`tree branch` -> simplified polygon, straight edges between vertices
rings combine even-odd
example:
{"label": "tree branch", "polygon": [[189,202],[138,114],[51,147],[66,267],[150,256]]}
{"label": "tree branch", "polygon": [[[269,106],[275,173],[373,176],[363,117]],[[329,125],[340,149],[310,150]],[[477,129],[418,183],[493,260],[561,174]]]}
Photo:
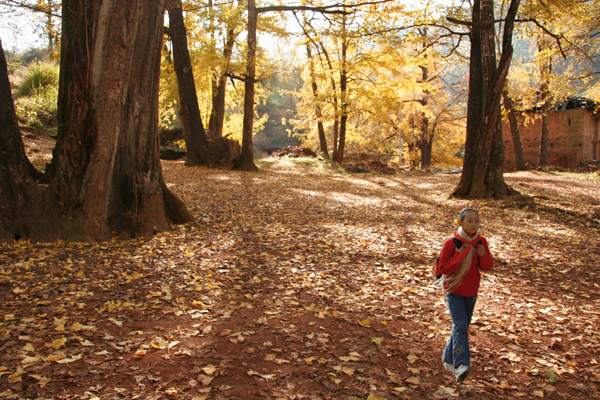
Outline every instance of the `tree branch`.
{"label": "tree branch", "polygon": [[276,11],[313,11],[325,14],[349,14],[349,12],[344,9],[356,9],[365,6],[376,5],[390,2],[394,0],[378,0],[374,1],[370,1],[354,4],[347,4],[339,3],[323,6],[303,6],[299,5],[295,6],[273,6],[257,7],[256,9],[257,13]]}
{"label": "tree branch", "polygon": [[563,40],[570,44],[573,44],[562,34],[559,35],[552,32],[545,26],[534,18],[528,18],[526,19],[515,19],[515,22],[525,23],[528,22],[534,23],[537,26],[545,33],[553,38],[557,44],[559,48],[561,54],[564,59],[568,58],[567,57],[563,48],[561,40]]}

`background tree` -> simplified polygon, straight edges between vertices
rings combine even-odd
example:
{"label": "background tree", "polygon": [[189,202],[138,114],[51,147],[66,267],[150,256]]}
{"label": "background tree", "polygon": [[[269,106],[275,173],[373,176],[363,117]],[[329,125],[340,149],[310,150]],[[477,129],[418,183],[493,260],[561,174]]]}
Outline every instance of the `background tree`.
{"label": "background tree", "polygon": [[60,13],[62,2],[58,0],[1,0],[0,5],[12,10],[21,11],[28,14],[32,14],[37,21],[36,25],[43,32],[39,35],[45,37],[48,51],[52,54],[58,49],[60,36]]}
{"label": "background tree", "polygon": [[[540,117],[541,121],[539,158],[538,165],[547,165],[549,146],[549,134],[548,117],[556,103],[570,97],[588,96],[594,97],[592,88],[598,68],[598,38],[594,36],[594,32],[596,9],[591,1],[574,2],[557,0],[552,2],[526,1],[521,8],[516,34],[519,44],[509,77],[511,83],[507,88],[504,104],[510,121],[513,139],[517,133],[515,129],[517,114],[520,123],[528,124],[530,120]],[[521,151],[517,148],[515,152],[520,168],[524,168],[524,162],[518,158]],[[523,112],[533,110],[538,112],[525,116]],[[519,143],[513,145],[518,147]]]}
{"label": "background tree", "polygon": [[189,55],[186,30],[184,22],[181,1],[173,1],[168,9],[169,21],[169,27],[167,31],[173,44],[173,62],[177,78],[181,119],[183,127],[186,146],[186,165],[210,165],[214,163],[214,154],[209,151],[208,143],[199,108],[193,72]]}

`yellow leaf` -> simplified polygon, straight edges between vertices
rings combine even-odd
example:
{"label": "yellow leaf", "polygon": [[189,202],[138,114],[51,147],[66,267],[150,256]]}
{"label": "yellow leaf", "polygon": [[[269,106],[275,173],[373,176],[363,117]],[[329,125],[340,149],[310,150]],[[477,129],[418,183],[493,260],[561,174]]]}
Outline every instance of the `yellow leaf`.
{"label": "yellow leaf", "polygon": [[64,346],[67,340],[65,337],[62,337],[62,338],[54,340],[51,344],[51,347],[57,350]]}
{"label": "yellow leaf", "polygon": [[533,391],[533,394],[538,397],[543,398],[544,398],[544,392],[540,390],[536,390],[538,391]]}
{"label": "yellow leaf", "polygon": [[308,358],[304,358],[303,360],[306,364],[311,365],[312,363],[316,358],[317,357],[306,357]]}
{"label": "yellow leaf", "polygon": [[512,388],[510,384],[509,384],[507,380],[502,380],[498,385],[497,383],[497,387],[501,389],[508,390],[512,390]]}
{"label": "yellow leaf", "polygon": [[8,376],[8,382],[12,384],[17,383],[22,381],[21,374],[22,376],[22,370],[21,372],[17,372],[14,374]]}
{"label": "yellow leaf", "polygon": [[202,370],[205,374],[209,375],[213,375],[214,373],[217,369],[216,367],[212,365],[210,365],[203,367]]}
{"label": "yellow leaf", "polygon": [[38,381],[38,383],[40,386],[42,388],[51,381],[51,379],[40,375],[34,374],[30,375],[30,376]]}
{"label": "yellow leaf", "polygon": [[366,327],[370,327],[371,325],[371,320],[367,318],[368,319],[361,320],[357,322],[362,326]]}
{"label": "yellow leaf", "polygon": [[78,322],[76,322],[71,325],[70,330],[77,332],[83,329],[83,325]]}
{"label": "yellow leaf", "polygon": [[420,381],[418,377],[414,376],[406,379],[405,382],[410,383],[408,384],[419,385],[420,383]]}
{"label": "yellow leaf", "polygon": [[35,351],[35,350],[34,346],[30,343],[27,343],[24,348],[24,350],[31,352]]}
{"label": "yellow leaf", "polygon": [[415,354],[411,352],[407,357],[407,359],[411,364],[415,362],[419,359],[419,357],[415,355]]}
{"label": "yellow leaf", "polygon": [[60,364],[65,364],[74,362],[82,358],[83,356],[83,354],[81,352],[80,354],[74,355],[71,357],[61,359],[57,361],[56,362]]}
{"label": "yellow leaf", "polygon": [[37,363],[41,361],[41,357],[38,355],[34,355],[36,356],[30,356],[26,357],[21,361],[24,367]]}
{"label": "yellow leaf", "polygon": [[214,379],[214,377],[212,377],[205,375],[202,374],[198,375],[198,380],[201,382],[203,386],[208,386]]}
{"label": "yellow leaf", "polygon": [[338,357],[341,361],[347,362],[352,361],[359,361],[361,356],[360,355],[360,354],[356,352],[353,352],[349,354],[351,355],[346,356],[342,356]]}
{"label": "yellow leaf", "polygon": [[369,394],[369,397],[368,395],[367,400],[385,400],[385,398],[381,396],[374,394]]}
{"label": "yellow leaf", "polygon": [[90,347],[95,345],[90,341],[86,339],[80,339],[80,344],[85,347]]}
{"label": "yellow leaf", "polygon": [[379,337],[373,337],[372,339],[371,337],[371,342],[378,346],[382,344],[383,340],[383,338]]}
{"label": "yellow leaf", "polygon": [[58,362],[58,361],[63,359],[67,357],[66,356],[63,352],[60,352],[49,355],[46,359],[46,361],[53,362]]}
{"label": "yellow leaf", "polygon": [[173,388],[168,388],[170,389],[166,389],[165,392],[166,395],[172,397],[177,395],[177,389]]}

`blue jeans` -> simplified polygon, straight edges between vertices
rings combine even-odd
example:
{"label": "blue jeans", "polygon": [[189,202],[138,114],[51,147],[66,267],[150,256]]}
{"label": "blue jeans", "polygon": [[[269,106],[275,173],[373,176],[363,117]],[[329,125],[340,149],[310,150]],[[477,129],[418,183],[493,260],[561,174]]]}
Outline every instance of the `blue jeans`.
{"label": "blue jeans", "polygon": [[465,297],[449,293],[445,295],[446,301],[453,323],[450,337],[444,349],[442,359],[444,363],[452,364],[455,368],[461,365],[465,365],[470,367],[470,353],[468,337],[468,329],[476,302],[477,296]]}

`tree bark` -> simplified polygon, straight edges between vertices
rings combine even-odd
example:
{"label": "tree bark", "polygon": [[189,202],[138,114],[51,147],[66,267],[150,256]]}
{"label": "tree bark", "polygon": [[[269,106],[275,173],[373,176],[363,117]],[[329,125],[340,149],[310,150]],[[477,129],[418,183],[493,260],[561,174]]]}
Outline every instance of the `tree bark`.
{"label": "tree bark", "polygon": [[[539,158],[539,166],[548,166],[549,134],[548,117],[551,107],[552,97],[549,86],[550,85],[549,81],[552,70],[552,66],[551,59],[549,58],[541,60],[540,69],[541,80],[540,90],[540,94],[542,101],[541,112],[542,110],[541,131]],[[541,53],[549,48],[550,46],[547,38],[543,38],[538,41],[538,51]]]}
{"label": "tree bark", "polygon": [[471,49],[469,91],[467,118],[467,135],[463,168],[460,182],[452,194],[457,197],[472,198],[492,197],[503,198],[509,191],[503,179],[503,148],[499,121],[501,96],[512,57],[512,34],[516,15],[520,0],[511,0],[505,21],[502,45],[502,55],[496,68],[496,53],[495,55],[493,0],[475,0],[473,6],[473,18],[471,28]]}
{"label": "tree bark", "polygon": [[309,63],[309,70],[313,95],[315,109],[315,113],[317,120],[317,126],[320,148],[320,152],[324,157],[329,158],[326,138],[323,123],[323,117],[321,107],[319,103],[318,86],[315,74],[315,70],[310,43],[306,43],[307,56]]}
{"label": "tree bark", "polygon": [[187,35],[183,17],[181,1],[177,0],[168,10],[169,18],[169,31],[173,45],[173,53],[174,67],[177,78],[180,102],[180,117],[182,122],[186,147],[186,165],[191,166],[214,164],[214,157],[209,151],[206,134],[200,114],[193,72],[187,42]]}
{"label": "tree bark", "polygon": [[43,210],[45,201],[34,201],[41,198],[41,192],[36,186],[34,180],[42,178],[42,174],[32,165],[26,155],[15,111],[8,75],[7,64],[1,40],[0,43],[0,241],[10,241],[37,236],[41,225],[37,218],[42,215],[55,215]]}
{"label": "tree bark", "polygon": [[341,53],[341,57],[340,64],[341,62],[340,81],[340,101],[341,99],[340,109],[339,141],[334,155],[333,161],[341,164],[344,158],[345,142],[346,128],[348,117],[348,104],[349,98],[347,88],[348,75],[347,66],[347,52],[348,44],[346,36],[346,26],[345,15],[344,17],[343,32]]}
{"label": "tree bark", "polygon": [[516,168],[518,171],[522,171],[526,169],[526,165],[524,159],[521,140],[520,138],[519,125],[517,111],[514,106],[514,103],[508,94],[505,89],[503,92],[504,106],[508,117],[512,140],[515,157]]}
{"label": "tree bark", "polygon": [[59,88],[58,137],[51,164],[48,168],[56,198],[68,218],[62,236],[86,240],[106,240],[114,231],[122,234],[146,235],[169,227],[168,221],[183,222],[192,220],[192,216],[165,185],[160,164],[158,138],[158,90],[165,1],[137,0],[126,3],[104,0],[93,2],[78,0],[65,0],[63,4],[61,64],[61,72]]}
{"label": "tree bark", "polygon": [[258,15],[254,0],[248,0],[248,14],[247,61],[245,81],[244,109],[243,126],[243,133],[240,169],[246,171],[256,171],[257,169],[253,160],[253,133],[254,111],[255,78],[256,72],[256,44],[257,19]]}
{"label": "tree bark", "polygon": [[[432,145],[432,135],[429,131],[429,120],[425,112],[421,112],[421,136],[418,145],[421,152],[421,168],[425,169],[431,167]],[[424,66],[420,66],[422,73],[422,81],[424,84],[428,82],[428,67]],[[423,98],[419,101],[424,108],[428,106],[428,98],[429,94],[427,90],[423,90]]]}
{"label": "tree bark", "polygon": [[[213,78],[213,89],[211,115],[209,121],[209,138],[215,140],[222,138],[225,110],[225,105],[227,85],[227,78],[226,74],[228,67],[227,67],[222,71],[215,71],[215,75]],[[228,30],[227,37],[227,41],[224,46],[223,53],[227,66],[229,65],[233,52],[233,48],[235,41],[235,29],[232,28]]]}

